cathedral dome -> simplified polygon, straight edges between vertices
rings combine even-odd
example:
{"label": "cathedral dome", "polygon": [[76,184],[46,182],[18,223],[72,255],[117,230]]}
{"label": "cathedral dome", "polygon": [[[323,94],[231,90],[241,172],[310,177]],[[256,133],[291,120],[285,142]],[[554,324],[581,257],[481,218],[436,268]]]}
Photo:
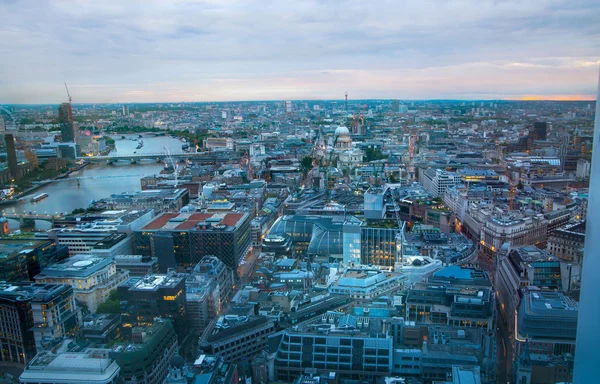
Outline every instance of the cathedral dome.
{"label": "cathedral dome", "polygon": [[344,126],[339,126],[335,131],[335,136],[349,136],[350,134],[349,129]]}

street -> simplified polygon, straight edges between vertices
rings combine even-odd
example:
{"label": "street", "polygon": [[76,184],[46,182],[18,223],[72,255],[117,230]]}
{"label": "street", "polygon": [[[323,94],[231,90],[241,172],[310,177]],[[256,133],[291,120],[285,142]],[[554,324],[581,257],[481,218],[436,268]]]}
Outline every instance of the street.
{"label": "street", "polygon": [[510,336],[506,325],[498,308],[497,313],[497,324],[496,339],[498,352],[497,379],[497,384],[504,384],[512,382],[512,378],[511,374],[512,370],[512,346]]}

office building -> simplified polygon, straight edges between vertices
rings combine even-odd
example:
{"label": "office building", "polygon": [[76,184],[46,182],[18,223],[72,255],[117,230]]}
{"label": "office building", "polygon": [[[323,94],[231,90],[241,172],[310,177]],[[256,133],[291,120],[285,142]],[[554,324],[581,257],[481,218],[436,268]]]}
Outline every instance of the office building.
{"label": "office building", "polygon": [[419,179],[422,184],[424,189],[433,197],[443,197],[447,189],[450,187],[459,185],[463,183],[462,176],[460,173],[450,172],[439,169],[428,169],[423,171],[422,171]]}
{"label": "office building", "polygon": [[73,286],[76,298],[80,306],[86,308],[90,313],[95,313],[98,305],[106,301],[111,291],[117,289],[117,286],[129,278],[129,271],[125,270],[117,271],[116,265],[115,261],[110,258],[100,258],[93,255],[76,255],[57,263],[49,265],[45,268],[34,278],[37,283],[56,284],[68,284]]}
{"label": "office building", "polygon": [[5,327],[0,338],[7,348],[2,348],[3,359],[14,361],[25,362],[33,357],[32,352],[48,349],[64,339],[77,335],[81,321],[81,312],[76,303],[73,287],[69,285],[52,284],[19,283],[11,284],[3,282],[0,286],[0,299],[3,309],[0,314],[4,319],[0,324]]}
{"label": "office building", "polygon": [[[591,384],[597,382],[597,350],[600,343],[600,329],[597,325],[600,317],[600,303],[597,296],[600,289],[600,258],[594,256],[600,254],[600,243],[594,237],[599,231],[597,214],[600,210],[600,197],[598,193],[600,189],[600,103],[596,103],[593,141],[592,170],[590,177],[590,192],[587,206],[590,213],[586,223],[586,232],[585,253],[593,257],[585,257],[583,262],[580,303],[581,311],[578,321],[577,348],[578,353],[575,362],[575,369],[573,381],[579,384]],[[600,73],[597,88],[597,100],[600,100]]]}
{"label": "office building", "polygon": [[74,142],[76,138],[76,130],[73,121],[72,107],[70,103],[62,103],[58,108],[58,122],[60,126],[61,134],[61,142]]}
{"label": "office building", "polygon": [[536,122],[534,123],[533,132],[533,140],[547,140],[547,126],[548,126],[547,122]]}
{"label": "office building", "polygon": [[123,383],[142,384],[163,384],[169,372],[169,364],[177,351],[178,345],[177,335],[171,321],[158,319],[152,325],[144,327],[134,327],[132,331],[130,342],[126,343],[118,343],[112,346],[108,352],[109,357],[115,360],[121,368],[120,377]]}
{"label": "office building", "polygon": [[485,219],[482,226],[480,226],[480,252],[492,259],[492,260],[502,245],[509,242],[513,248],[522,246],[533,245],[545,248],[547,240],[547,220],[542,214],[524,215],[514,214],[508,217],[494,215]]}
{"label": "office building", "polygon": [[566,289],[570,286],[568,280],[570,271],[573,278],[572,268],[545,250],[541,250],[532,246],[526,246],[499,252],[497,262],[495,284],[501,313],[507,322],[510,331],[514,331],[514,324],[512,320],[520,305],[523,294],[521,290],[525,287],[542,287],[557,290]]}
{"label": "office building", "polygon": [[97,203],[102,203],[113,210],[120,210],[125,209],[138,210],[153,209],[155,214],[166,212],[179,212],[181,208],[189,204],[190,195],[187,189],[178,188],[176,189],[163,189],[143,190],[132,192],[128,192],[117,194],[112,194],[109,198],[103,199]]}
{"label": "office building", "polygon": [[134,231],[141,228],[151,221],[154,216],[154,212],[151,208],[145,209],[139,209],[102,210],[95,212],[91,212],[79,214],[68,214],[60,218],[55,219],[53,226],[60,229],[70,228],[85,229],[102,229],[107,228],[117,232],[125,233],[129,235]]}
{"label": "office building", "polygon": [[385,196],[386,190],[380,187],[372,187],[365,193],[364,198],[364,215],[365,219],[374,220],[380,220],[384,218],[386,213],[385,200]]}
{"label": "office building", "polygon": [[11,134],[4,134],[4,138],[6,145],[8,164],[9,170],[11,175],[14,180],[19,180],[20,176],[16,153],[15,147],[14,136]]}
{"label": "office building", "polygon": [[494,326],[494,316],[495,300],[492,288],[492,284],[488,274],[484,271],[456,266],[450,266],[434,273],[424,282],[417,282],[410,287],[406,299],[406,313],[405,317],[408,321],[412,321],[423,324],[440,324],[468,328],[481,328],[488,331],[492,330]]}
{"label": "office building", "polygon": [[116,264],[117,270],[125,270],[129,271],[129,277],[142,277],[149,274],[154,274],[159,272],[158,265],[158,258],[154,257],[137,255],[118,255],[113,258]]}
{"label": "office building", "polygon": [[549,360],[559,358],[563,360],[572,358],[576,353],[575,346],[579,306],[577,302],[560,292],[531,289],[526,292],[521,303],[518,314],[514,319],[515,323],[515,341],[513,355],[518,358],[515,363],[515,374],[516,382],[528,384],[549,381],[543,381],[549,374],[558,375],[559,381],[572,382],[572,368],[563,364],[564,370],[556,372],[551,365],[539,364],[544,360]]}
{"label": "office building", "polygon": [[110,343],[121,338],[121,318],[120,314],[87,314],[83,320],[83,325],[81,328],[81,338],[96,345],[102,345]]}
{"label": "office building", "polygon": [[37,239],[49,239],[57,242],[58,245],[67,247],[69,255],[86,254],[93,254],[104,258],[108,258],[123,254],[131,254],[131,239],[124,233],[115,232],[115,227],[101,227],[89,226],[91,227],[59,228],[55,228],[48,231],[34,234]]}
{"label": "office building", "polygon": [[248,316],[222,315],[215,321],[211,322],[211,326],[206,329],[199,340],[198,346],[201,353],[212,354],[217,354],[223,357],[225,361],[237,362],[243,359],[250,359],[259,354],[265,349],[269,335],[273,334],[276,330],[274,322],[263,316]]}
{"label": "office building", "polygon": [[135,327],[142,327],[151,325],[155,318],[160,318],[172,320],[174,329],[182,340],[186,333],[186,320],[185,307],[186,301],[185,276],[170,273],[166,275],[150,275],[140,278],[130,278],[118,287],[118,294],[125,331],[130,331]]}
{"label": "office building", "polygon": [[140,255],[158,257],[160,272],[166,272],[167,268],[178,267],[194,267],[204,256],[211,255],[216,256],[229,268],[236,269],[241,259],[250,249],[250,215],[246,213],[164,213],[156,218],[140,230],[134,232],[132,236],[133,246],[133,252]]}
{"label": "office building", "polygon": [[274,376],[277,381],[289,382],[310,368],[315,374],[328,374],[334,371],[340,378],[349,379],[373,379],[391,374],[393,363],[393,338],[388,332],[389,324],[383,319],[349,315],[337,312],[329,312],[314,320],[302,323],[297,326],[289,328],[278,334],[269,341],[270,351],[275,353],[274,364]]}
{"label": "office building", "polygon": [[293,109],[292,108],[292,101],[284,101],[285,114],[286,113],[291,113]]}
{"label": "office building", "polygon": [[217,258],[213,256],[206,256],[195,266],[193,270],[188,276],[186,280],[186,311],[188,322],[188,327],[190,331],[200,335],[214,318],[220,314],[222,309],[229,301],[234,283],[234,278],[233,271],[227,267]]}
{"label": "office building", "polygon": [[554,255],[566,262],[571,262],[577,264],[581,264],[583,260],[583,251],[585,240],[586,222],[573,223],[556,229],[549,234],[548,241],[547,250]]}
{"label": "office building", "polygon": [[394,267],[397,263],[401,263],[401,253],[403,229],[399,227],[399,223],[395,221],[370,221],[360,227],[361,238],[360,249],[360,259],[362,265],[372,265],[386,267]]}
{"label": "office building", "polygon": [[405,279],[402,275],[392,272],[384,272],[374,269],[349,269],[334,283],[329,288],[329,292],[333,294],[349,295],[352,298],[358,299],[371,300],[384,295],[392,295],[395,291],[403,288]]}
{"label": "office building", "polygon": [[106,351],[90,349],[82,352],[53,353],[49,351],[40,352],[26,367],[24,371],[19,378],[20,384],[37,384],[41,383],[58,384],[77,384],[84,383],[107,384],[114,384],[118,383],[121,368],[113,358],[109,357]]}
{"label": "office building", "polygon": [[582,159],[578,159],[577,161],[576,176],[577,178],[582,179],[588,179],[590,174],[591,168],[591,164],[588,160]]}

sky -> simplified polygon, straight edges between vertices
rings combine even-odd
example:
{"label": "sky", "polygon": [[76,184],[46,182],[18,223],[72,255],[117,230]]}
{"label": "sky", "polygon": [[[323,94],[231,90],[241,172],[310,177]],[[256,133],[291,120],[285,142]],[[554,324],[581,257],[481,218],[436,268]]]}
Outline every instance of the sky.
{"label": "sky", "polygon": [[63,83],[67,81],[74,103],[162,102],[200,101],[342,99],[347,91],[350,99],[567,99],[595,99],[600,53],[600,1],[594,0],[410,0],[370,1],[352,0],[303,1],[239,0],[101,0],[0,0],[0,103],[57,103],[68,101]]}

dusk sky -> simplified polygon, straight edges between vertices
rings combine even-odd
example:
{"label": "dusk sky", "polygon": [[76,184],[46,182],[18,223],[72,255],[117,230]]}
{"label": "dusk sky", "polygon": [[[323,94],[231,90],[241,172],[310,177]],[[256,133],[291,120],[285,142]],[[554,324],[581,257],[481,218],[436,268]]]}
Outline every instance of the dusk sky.
{"label": "dusk sky", "polygon": [[156,0],[46,1],[0,0],[0,103],[58,103],[67,100],[63,83],[68,82],[74,103],[310,99],[342,99],[346,90],[350,99],[376,98],[425,99],[594,99],[600,56],[600,1],[564,0],[495,1],[475,0],[443,1],[358,1],[348,0],[315,1],[221,0],[195,1]]}

